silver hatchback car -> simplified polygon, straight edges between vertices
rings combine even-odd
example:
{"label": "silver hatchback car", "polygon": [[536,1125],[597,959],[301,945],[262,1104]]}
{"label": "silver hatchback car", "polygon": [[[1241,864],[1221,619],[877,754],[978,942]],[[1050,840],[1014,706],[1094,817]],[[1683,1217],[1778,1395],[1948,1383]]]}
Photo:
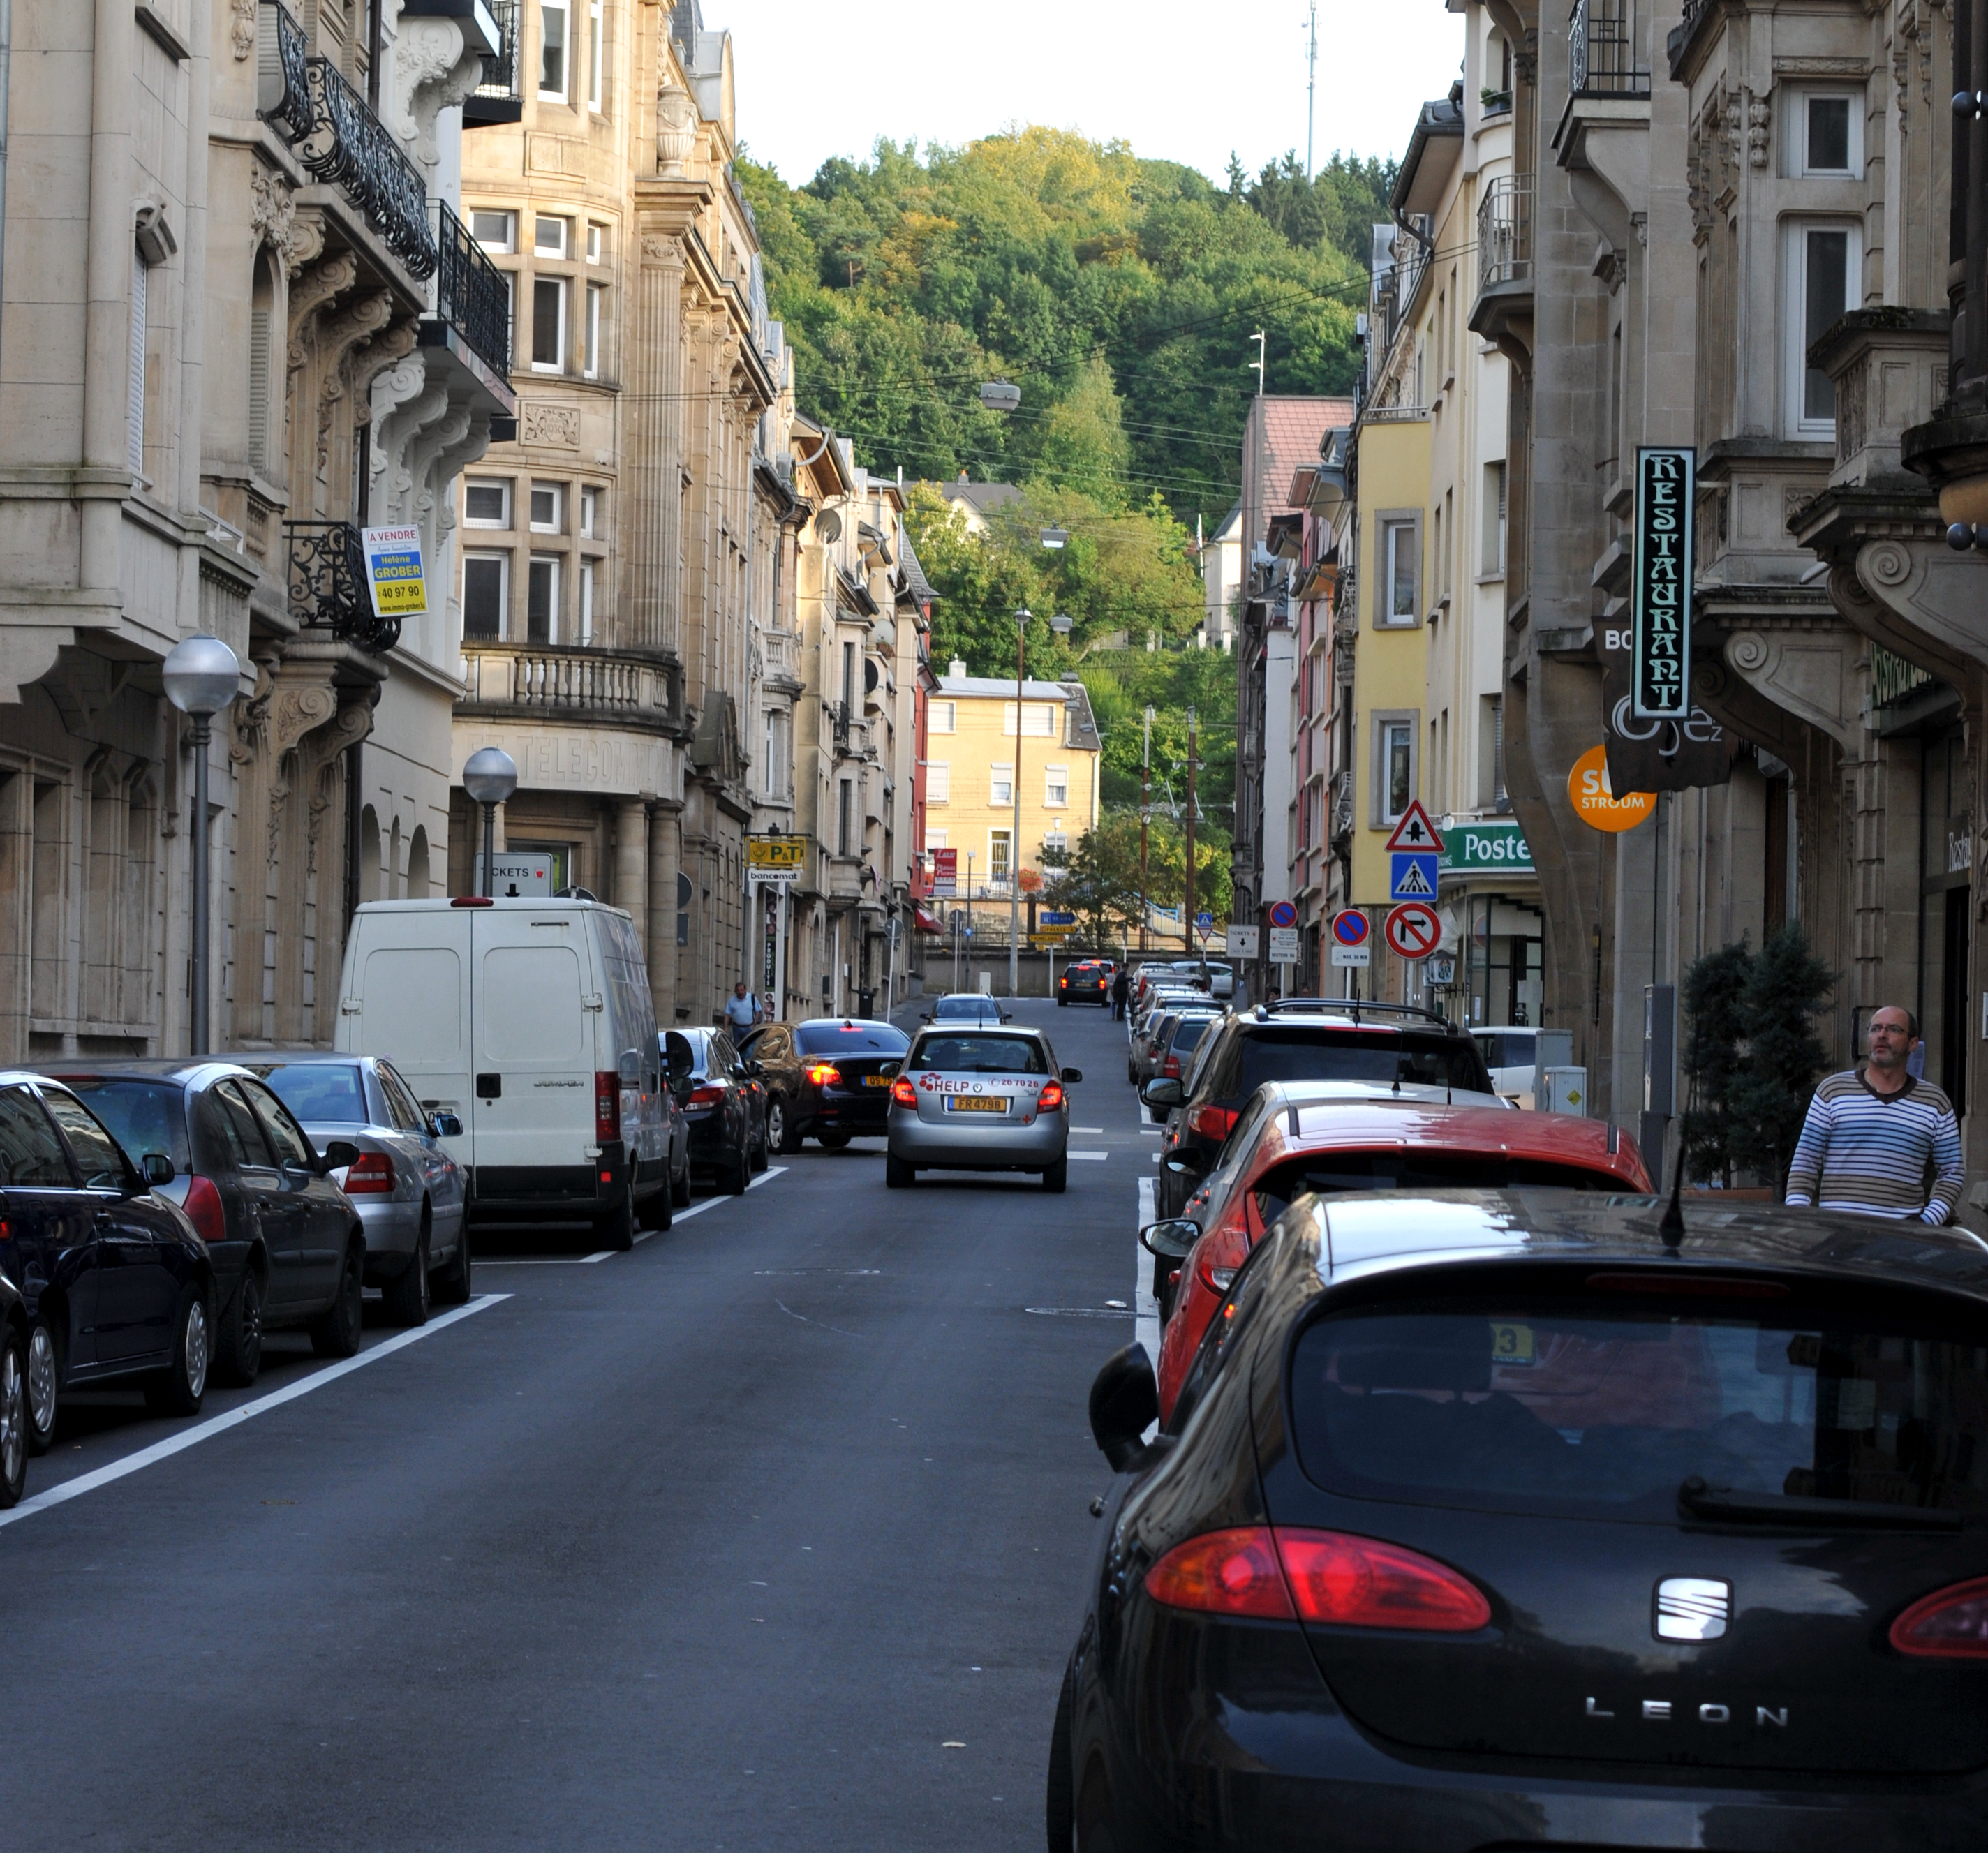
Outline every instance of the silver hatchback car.
{"label": "silver hatchback car", "polygon": [[921,1168],[1040,1172],[1046,1190],[1059,1193],[1067,1188],[1070,1113],[1067,1087],[1082,1080],[1079,1070],[1059,1067],[1046,1035],[1023,1027],[931,1026],[917,1035],[892,1084],[888,1128],[887,1185],[892,1189],[911,1186]]}

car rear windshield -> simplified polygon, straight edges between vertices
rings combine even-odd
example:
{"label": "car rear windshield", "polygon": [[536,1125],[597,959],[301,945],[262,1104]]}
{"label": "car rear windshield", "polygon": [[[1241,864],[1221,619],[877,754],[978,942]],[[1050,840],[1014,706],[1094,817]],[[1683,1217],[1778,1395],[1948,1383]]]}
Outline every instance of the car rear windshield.
{"label": "car rear windshield", "polygon": [[1184,1017],[1175,1025],[1170,1047],[1172,1052],[1178,1053],[1193,1050],[1197,1047],[1215,1019],[1210,1017]]}
{"label": "car rear windshield", "polygon": [[810,1055],[862,1055],[870,1053],[902,1055],[908,1047],[908,1037],[890,1025],[869,1023],[841,1023],[803,1025],[796,1032],[796,1043],[801,1053]]}
{"label": "car rear windshield", "polygon": [[1489,1067],[1499,1068],[1530,1065],[1534,1062],[1534,1039],[1530,1033],[1479,1033],[1477,1038]]}
{"label": "car rear windshield", "polygon": [[1303,1333],[1293,1353],[1293,1417],[1300,1462],[1314,1483],[1351,1496],[1478,1509],[1580,1513],[1675,1524],[1682,1496],[1715,1523],[1722,1510],[1743,1523],[1798,1522],[1797,1500],[1988,1515],[1988,1351],[1977,1325],[1932,1309],[1844,1298],[1804,1306],[1796,1290],[1778,1300],[1679,1299],[1611,1292],[1401,1303],[1322,1318]]}
{"label": "car rear windshield", "polygon": [[1567,1163],[1495,1153],[1389,1150],[1330,1151],[1295,1158],[1268,1170],[1254,1187],[1266,1222],[1273,1219],[1300,1195],[1355,1191],[1414,1191],[1476,1188],[1504,1189],[1543,1186],[1634,1195],[1632,1185],[1609,1174]]}
{"label": "car rear windshield", "polygon": [[365,1123],[370,1118],[365,1104],[362,1077],[355,1064],[339,1063],[247,1064],[262,1078],[300,1121]]}
{"label": "car rear windshield", "polygon": [[132,1077],[65,1077],[63,1084],[81,1098],[134,1162],[154,1151],[170,1156],[177,1171],[183,1174],[190,1169],[184,1091],[179,1084]]}
{"label": "car rear windshield", "polygon": [[935,1017],[940,1020],[955,1019],[975,1019],[994,1014],[997,1008],[990,999],[969,996],[942,998],[936,1006]]}
{"label": "car rear windshield", "polygon": [[1049,1072],[1042,1045],[1032,1039],[1010,1035],[982,1034],[948,1034],[928,1036],[919,1043],[906,1065],[910,1070],[1038,1075]]}
{"label": "car rear windshield", "polygon": [[1479,1092],[1491,1091],[1489,1078],[1477,1045],[1467,1036],[1427,1033],[1290,1025],[1261,1030],[1239,1038],[1228,1071],[1211,1077],[1213,1090],[1227,1104],[1236,1105],[1266,1082],[1334,1080],[1435,1087]]}

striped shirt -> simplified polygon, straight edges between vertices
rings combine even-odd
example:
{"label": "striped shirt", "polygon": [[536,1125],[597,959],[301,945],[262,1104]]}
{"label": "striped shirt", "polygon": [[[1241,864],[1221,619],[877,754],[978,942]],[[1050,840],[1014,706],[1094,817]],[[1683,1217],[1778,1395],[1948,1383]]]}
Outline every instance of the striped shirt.
{"label": "striped shirt", "polygon": [[[1831,1075],[1818,1087],[1810,1106],[1790,1172],[1786,1202],[1895,1219],[1917,1218],[1936,1226],[1950,1221],[1964,1183],[1962,1153],[1955,1110],[1939,1087],[1909,1076],[1897,1094],[1882,1094],[1867,1086],[1861,1070]],[[1935,1179],[1929,1200],[1928,1173]]]}

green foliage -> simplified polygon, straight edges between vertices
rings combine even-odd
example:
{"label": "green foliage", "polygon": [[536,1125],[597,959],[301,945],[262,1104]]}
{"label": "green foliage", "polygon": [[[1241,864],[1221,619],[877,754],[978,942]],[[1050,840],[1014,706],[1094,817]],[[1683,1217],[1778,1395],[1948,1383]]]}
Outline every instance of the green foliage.
{"label": "green foliage", "polygon": [[1371,262],[1372,226],[1391,222],[1389,198],[1399,168],[1395,160],[1351,157],[1338,151],[1308,181],[1293,150],[1264,167],[1255,182],[1246,184],[1232,156],[1229,178],[1231,195],[1243,199],[1293,245],[1302,248],[1335,247],[1364,268]]}
{"label": "green foliage", "polygon": [[1684,1067],[1688,1091],[1683,1131],[1689,1175],[1699,1181],[1716,1176],[1729,1188],[1733,1184],[1733,1162],[1730,1145],[1733,1094],[1742,1072],[1742,1050],[1747,1033],[1743,999],[1754,956],[1746,938],[1702,955],[1687,969],[1683,989],[1686,1041]]}
{"label": "green foliage", "polygon": [[[1139,820],[1134,811],[1107,811],[1064,857],[1045,855],[1045,905],[1077,912],[1083,943],[1101,946],[1138,934],[1141,890]],[[1155,817],[1149,823],[1145,893],[1155,907],[1178,908],[1184,904],[1186,862],[1185,830],[1171,819]],[[1196,910],[1212,912],[1218,923],[1226,921],[1231,901],[1229,835],[1217,827],[1203,825],[1197,827],[1195,857]]]}

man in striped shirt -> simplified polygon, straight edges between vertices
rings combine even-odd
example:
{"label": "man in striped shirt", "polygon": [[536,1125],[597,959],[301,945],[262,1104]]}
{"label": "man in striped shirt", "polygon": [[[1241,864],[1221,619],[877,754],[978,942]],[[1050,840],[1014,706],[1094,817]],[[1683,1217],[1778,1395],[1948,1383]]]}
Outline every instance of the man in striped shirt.
{"label": "man in striped shirt", "polygon": [[1865,1067],[1831,1076],[1818,1087],[1809,1108],[1789,1175],[1787,1203],[1942,1225],[1952,1219],[1964,1182],[1961,1148],[1954,1109],[1941,1090],[1909,1074],[1906,1063],[1918,1034],[1912,1012],[1887,1006],[1874,1013],[1869,1027],[1870,1054]]}

